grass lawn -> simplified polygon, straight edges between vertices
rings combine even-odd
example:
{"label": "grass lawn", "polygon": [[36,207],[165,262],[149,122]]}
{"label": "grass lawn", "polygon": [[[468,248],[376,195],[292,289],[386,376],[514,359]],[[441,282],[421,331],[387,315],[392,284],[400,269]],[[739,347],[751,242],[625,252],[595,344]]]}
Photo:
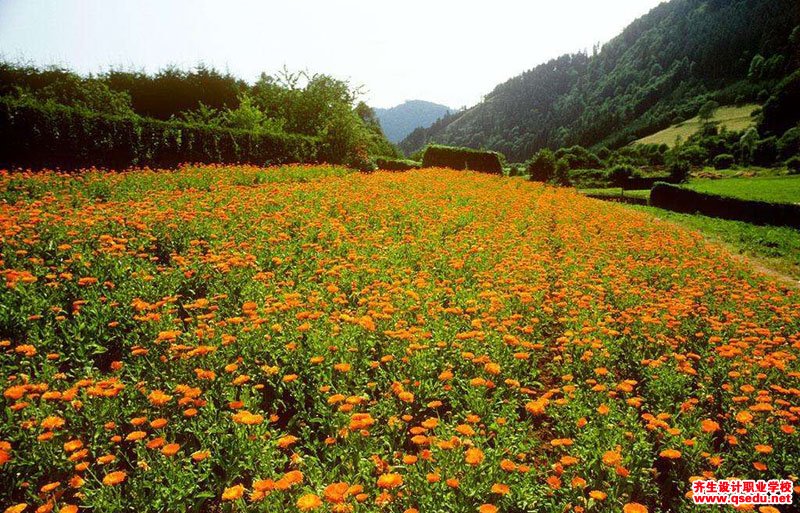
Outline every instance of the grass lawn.
{"label": "grass lawn", "polygon": [[636,206],[626,205],[626,207],[650,213],[655,217],[673,222],[701,232],[711,239],[719,241],[727,245],[734,251],[744,256],[757,259],[767,268],[792,278],[796,281],[800,280],[800,231],[785,227],[764,226],[697,215],[675,213],[654,207]]}
{"label": "grass lawn", "polygon": [[641,198],[649,198],[650,193],[650,189],[636,190],[626,190],[623,192],[621,188],[617,187],[605,188],[581,189],[580,192],[588,195],[609,196],[621,196]]}
{"label": "grass lawn", "polygon": [[693,180],[685,186],[696,191],[751,200],[757,200],[784,203],[800,203],[800,175],[788,176],[726,178],[713,180],[705,179]]}
{"label": "grass lawn", "polygon": [[[718,108],[715,112],[712,121],[716,121],[731,131],[738,131],[743,130],[754,124],[750,114],[760,106],[756,104],[747,104],[739,107],[735,106],[726,106]],[[666,144],[670,146],[674,145],[677,137],[685,140],[699,129],[702,124],[701,120],[697,116],[688,120],[640,139],[635,143],[648,144]]]}

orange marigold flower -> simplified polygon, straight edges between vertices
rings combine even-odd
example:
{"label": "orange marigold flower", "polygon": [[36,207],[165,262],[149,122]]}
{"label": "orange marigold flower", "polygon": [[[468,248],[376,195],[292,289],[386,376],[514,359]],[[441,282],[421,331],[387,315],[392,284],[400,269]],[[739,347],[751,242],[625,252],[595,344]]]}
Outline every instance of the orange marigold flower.
{"label": "orange marigold flower", "polygon": [[149,402],[155,406],[162,406],[169,402],[172,398],[172,396],[168,395],[163,392],[159,390],[153,390],[148,396]]}
{"label": "orange marigold flower", "polygon": [[773,447],[770,445],[759,444],[755,446],[755,448],[756,452],[762,454],[769,454],[773,452]]}
{"label": "orange marigold flower", "polygon": [[296,505],[300,511],[309,511],[314,510],[318,508],[322,505],[322,501],[317,495],[313,494],[306,494],[298,498]]}
{"label": "orange marigold flower", "polygon": [[510,487],[504,484],[500,483],[494,483],[491,488],[491,492],[496,494],[505,495],[509,493],[510,491]]}
{"label": "orange marigold flower", "polygon": [[232,487],[227,487],[223,492],[222,497],[221,497],[223,501],[231,501],[240,499],[243,495],[244,491],[244,486],[240,484]]}
{"label": "orange marigold flower", "polygon": [[753,415],[749,412],[745,410],[741,410],[735,417],[735,419],[739,422],[743,424],[749,424],[754,419]]}
{"label": "orange marigold flower", "polygon": [[291,435],[286,435],[281,437],[277,441],[277,446],[281,448],[288,448],[299,440],[299,438],[295,436]]}
{"label": "orange marigold flower", "polygon": [[589,492],[589,496],[594,499],[600,501],[604,500],[607,498],[607,494],[601,491],[595,490],[593,490]]}
{"label": "orange marigold flower", "polygon": [[480,464],[484,459],[484,453],[480,449],[476,448],[468,448],[465,454],[465,460],[467,464],[475,466]]}
{"label": "orange marigold flower", "polygon": [[204,460],[210,457],[210,451],[208,450],[200,450],[192,453],[191,456],[192,460],[199,462]]}
{"label": "orange marigold flower", "polygon": [[615,466],[622,462],[622,457],[620,453],[616,451],[607,451],[603,454],[602,458],[603,464],[610,466]]}
{"label": "orange marigold flower", "polygon": [[325,500],[332,503],[339,503],[343,502],[349,491],[350,487],[348,483],[344,482],[337,482],[329,485],[325,488],[324,493]]}
{"label": "orange marigold flower", "polygon": [[703,432],[710,433],[716,432],[720,429],[720,425],[716,422],[712,420],[706,419],[701,422],[701,428]]}
{"label": "orange marigold flower", "polygon": [[549,402],[549,400],[545,398],[540,398],[536,400],[526,403],[525,407],[526,411],[527,411],[533,415],[542,415],[545,413],[545,409]]}
{"label": "orange marigold flower", "polygon": [[134,431],[130,433],[125,437],[126,442],[127,441],[137,441],[142,439],[146,437],[147,433],[143,431]]}
{"label": "orange marigold flower", "polygon": [[166,455],[167,456],[174,456],[180,449],[180,445],[176,443],[172,443],[164,446],[161,450],[162,454]]}
{"label": "orange marigold flower", "polygon": [[640,503],[626,503],[623,507],[623,513],[648,513],[648,508]]}
{"label": "orange marigold flower", "polygon": [[396,473],[388,473],[380,476],[377,481],[377,487],[385,489],[392,489],[398,487],[403,484],[403,479],[401,475]]}
{"label": "orange marigold flower", "polygon": [[673,449],[665,449],[659,453],[660,456],[669,459],[679,459],[681,456],[681,452],[677,450]]}
{"label": "orange marigold flower", "polygon": [[478,512],[481,513],[495,513],[499,510],[496,506],[489,504],[484,504],[478,507]]}
{"label": "orange marigold flower", "polygon": [[41,423],[41,427],[47,430],[53,430],[64,426],[65,422],[63,418],[56,416],[47,416]]}
{"label": "orange marigold flower", "polygon": [[127,473],[124,471],[115,471],[106,475],[103,479],[103,484],[107,486],[114,486],[119,484],[125,481],[127,477]]}

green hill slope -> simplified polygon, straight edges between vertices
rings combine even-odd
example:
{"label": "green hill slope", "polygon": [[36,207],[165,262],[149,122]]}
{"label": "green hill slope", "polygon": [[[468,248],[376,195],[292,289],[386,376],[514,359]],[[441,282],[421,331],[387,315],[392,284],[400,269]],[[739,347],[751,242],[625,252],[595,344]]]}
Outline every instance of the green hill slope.
{"label": "green hill slope", "polygon": [[[755,124],[755,119],[750,115],[760,106],[756,104],[746,104],[741,106],[728,106],[720,107],[708,121],[716,123],[730,131],[739,131],[744,130]],[[638,143],[647,144],[666,144],[672,147],[678,139],[684,141],[699,130],[704,121],[697,116],[688,120],[634,141]]]}

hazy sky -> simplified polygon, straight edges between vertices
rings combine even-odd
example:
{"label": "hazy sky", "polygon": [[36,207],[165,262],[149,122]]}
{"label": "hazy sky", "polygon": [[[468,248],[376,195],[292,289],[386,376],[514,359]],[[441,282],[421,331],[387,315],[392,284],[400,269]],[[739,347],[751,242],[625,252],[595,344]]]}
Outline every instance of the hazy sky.
{"label": "hazy sky", "polygon": [[262,71],[275,72],[285,65],[290,69],[327,73],[365,87],[367,102],[376,107],[388,107],[409,99],[424,99],[456,107],[475,104],[497,84],[560,54],[591,48],[594,43],[608,41],[633,20],[647,12],[662,0],[495,0],[491,1],[411,0],[402,1],[360,0],[209,1],[203,0],[0,0],[0,55],[6,59],[64,65],[82,73],[102,71],[114,66],[155,71],[171,63],[187,68],[202,61],[252,82]]}

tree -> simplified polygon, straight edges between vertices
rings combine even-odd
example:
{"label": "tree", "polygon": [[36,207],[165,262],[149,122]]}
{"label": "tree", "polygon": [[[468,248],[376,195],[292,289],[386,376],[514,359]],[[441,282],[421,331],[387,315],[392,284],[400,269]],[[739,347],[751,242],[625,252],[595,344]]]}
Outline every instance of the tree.
{"label": "tree", "polygon": [[698,112],[698,116],[701,120],[706,121],[710,120],[713,116],[715,111],[719,108],[719,103],[713,100],[709,100],[703,104],[700,108]]}
{"label": "tree", "polygon": [[749,164],[752,162],[756,146],[759,140],[759,136],[757,131],[755,128],[751,127],[744,132],[739,141],[739,146],[741,154],[741,161],[745,164]]}
{"label": "tree", "polygon": [[556,160],[552,151],[545,148],[536,153],[528,162],[526,166],[530,181],[546,182],[551,180],[555,173]]}

